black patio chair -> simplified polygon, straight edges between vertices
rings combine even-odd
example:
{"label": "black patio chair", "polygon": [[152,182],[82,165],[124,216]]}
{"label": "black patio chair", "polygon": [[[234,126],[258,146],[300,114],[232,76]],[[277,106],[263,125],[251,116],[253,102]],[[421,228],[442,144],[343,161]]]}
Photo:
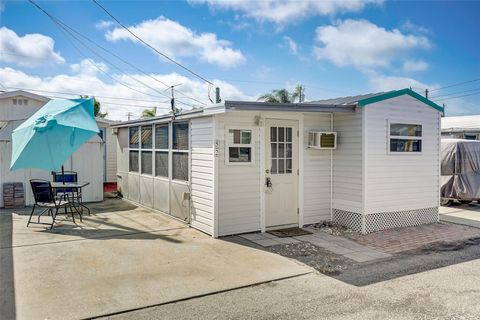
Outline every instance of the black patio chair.
{"label": "black patio chair", "polygon": [[[58,212],[61,208],[64,208],[66,216],[68,213],[66,208],[70,208],[71,213],[73,222],[75,223],[74,213],[72,209],[72,203],[69,199],[67,194],[59,196],[55,195],[52,187],[50,181],[41,179],[31,179],[30,182],[31,187],[34,197],[35,202],[32,209],[29,219],[27,223],[27,228],[31,222],[32,224],[31,220],[36,208],[43,208],[44,210],[39,214],[37,223],[40,224],[40,216],[46,212],[52,215],[52,222],[49,229],[52,229]],[[80,214],[80,219],[82,222],[82,218]]]}

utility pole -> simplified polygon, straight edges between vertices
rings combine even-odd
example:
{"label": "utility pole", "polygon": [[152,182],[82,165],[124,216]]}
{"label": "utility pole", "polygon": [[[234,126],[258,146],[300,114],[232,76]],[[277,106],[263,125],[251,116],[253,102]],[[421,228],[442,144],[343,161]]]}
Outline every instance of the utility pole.
{"label": "utility pole", "polygon": [[127,114],[126,114],[128,118],[128,121],[130,121],[132,114],[133,116],[132,112],[127,112]]}
{"label": "utility pole", "polygon": [[215,89],[216,96],[215,101],[216,103],[220,103],[221,102],[220,93],[220,89],[221,88],[217,87]]}
{"label": "utility pole", "polygon": [[166,90],[171,89],[171,106],[172,120],[175,120],[175,115],[176,113],[175,104],[174,87],[179,86],[182,84],[176,84],[171,86]]}
{"label": "utility pole", "polygon": [[428,99],[429,90],[427,89],[425,89],[425,98]]}

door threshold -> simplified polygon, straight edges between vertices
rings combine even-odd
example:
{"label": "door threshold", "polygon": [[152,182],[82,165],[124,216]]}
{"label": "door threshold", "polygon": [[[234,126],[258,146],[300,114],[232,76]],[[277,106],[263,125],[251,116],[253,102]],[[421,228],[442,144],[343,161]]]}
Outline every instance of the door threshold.
{"label": "door threshold", "polygon": [[299,224],[297,223],[293,223],[295,224],[289,224],[281,225],[266,227],[265,229],[266,231],[277,230],[282,229],[295,227],[299,227]]}

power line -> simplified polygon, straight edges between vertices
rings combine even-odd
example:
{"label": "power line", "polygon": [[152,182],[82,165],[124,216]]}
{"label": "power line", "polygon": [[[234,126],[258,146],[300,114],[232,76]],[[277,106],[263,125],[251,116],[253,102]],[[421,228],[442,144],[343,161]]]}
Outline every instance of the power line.
{"label": "power line", "polygon": [[[156,108],[161,109],[170,110],[170,107],[160,107],[156,105],[143,105],[127,104],[112,102],[110,102],[100,101],[101,105],[123,106],[124,106],[140,108],[144,108],[142,109],[149,108]],[[49,95],[44,95],[49,98],[63,99],[67,99],[67,98],[63,96],[59,96],[53,95],[47,94]]]}
{"label": "power line", "polygon": [[453,87],[475,82],[480,81],[480,78],[478,78],[476,79],[470,80],[462,82],[456,83],[449,85],[443,87],[437,88],[430,90],[430,92],[436,91],[444,89]]}
{"label": "power line", "polygon": [[29,88],[11,87],[6,88],[12,90],[19,90],[32,91],[46,93],[62,94],[69,95],[80,95],[93,96],[97,98],[100,98],[118,100],[137,101],[142,102],[161,103],[165,103],[171,101],[169,100],[147,100],[130,98],[120,97],[113,97],[98,95],[90,93],[78,93],[68,92],[52,91],[42,90]]}
{"label": "power line", "polygon": [[[113,52],[109,50],[92,40],[87,37],[65,23],[60,20],[61,19],[56,18],[57,21],[70,30],[84,39],[106,52],[113,56],[124,63],[138,71],[146,76],[163,85],[167,88],[171,86],[149,74],[140,68],[129,62]],[[186,98],[190,99],[199,103],[203,105],[207,105],[201,101],[187,95],[178,89],[177,92],[182,94]]]}
{"label": "power line", "polygon": [[455,95],[464,93],[471,92],[479,91],[480,89],[480,88],[477,88],[473,89],[467,90],[455,92],[447,94],[440,95],[432,97],[432,98],[437,99],[441,97],[445,97]]}
{"label": "power line", "polygon": [[200,75],[187,67],[181,64],[155,48],[138,36],[122,23],[112,14],[103,6],[96,0],[91,0],[98,6],[108,15],[114,20],[123,28],[138,40],[146,46],[153,50],[157,53],[162,56],[166,59],[180,67],[195,76],[209,84],[214,86],[214,84],[210,81]]}
{"label": "power line", "polygon": [[[29,0],[30,4],[31,3],[51,19],[60,30],[65,35],[67,40],[84,58],[88,59],[88,57],[83,53],[81,49],[78,48],[76,44],[71,41],[68,37],[68,34],[82,44],[96,55],[100,56],[96,53],[70,32],[64,27],[62,25],[58,20],[58,19],[53,16],[37,4],[32,0]],[[145,92],[135,89],[123,82],[113,77],[101,68],[95,63],[89,60],[88,60],[94,67],[111,79],[116,82],[124,86],[129,89],[140,93],[148,96],[157,97],[157,96],[149,94]],[[148,87],[161,94],[166,97],[169,96],[153,88],[146,85]],[[126,74],[128,76],[140,83],[145,84],[139,80]],[[194,107],[184,102],[180,102],[183,104],[190,107]],[[117,67],[120,71],[120,72],[124,73]],[[113,65],[112,63],[109,64]]]}
{"label": "power line", "polygon": [[442,101],[441,102],[449,100],[454,99],[470,96],[476,95],[480,94],[480,92],[476,92],[474,93],[468,94],[452,97],[447,98],[438,100],[438,101]]}

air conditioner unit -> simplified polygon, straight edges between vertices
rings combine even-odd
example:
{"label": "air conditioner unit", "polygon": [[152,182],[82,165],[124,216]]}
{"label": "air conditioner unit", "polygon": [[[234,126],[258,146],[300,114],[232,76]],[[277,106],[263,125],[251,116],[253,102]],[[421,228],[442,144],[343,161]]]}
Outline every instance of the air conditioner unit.
{"label": "air conditioner unit", "polygon": [[337,137],[337,133],[335,132],[327,132],[313,131],[309,131],[308,134],[308,148],[317,149],[336,149]]}

